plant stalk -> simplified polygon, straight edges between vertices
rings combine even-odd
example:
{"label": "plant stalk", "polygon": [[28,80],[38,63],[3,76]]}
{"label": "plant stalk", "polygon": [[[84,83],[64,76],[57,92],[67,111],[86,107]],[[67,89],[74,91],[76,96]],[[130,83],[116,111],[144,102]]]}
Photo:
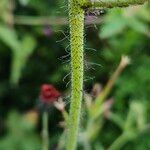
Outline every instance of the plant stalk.
{"label": "plant stalk", "polygon": [[129,135],[127,135],[124,133],[118,137],[114,142],[108,149],[109,150],[120,150],[130,139],[131,138],[127,136]]}
{"label": "plant stalk", "polygon": [[49,139],[48,126],[48,112],[46,111],[44,111],[42,115],[42,128],[43,126],[42,134],[43,142],[42,146],[42,150],[48,150],[49,148]]}
{"label": "plant stalk", "polygon": [[81,6],[84,8],[93,8],[91,7],[96,8],[94,7],[99,8],[107,8],[122,7],[127,7],[133,5],[141,5],[145,3],[146,2],[150,2],[150,0],[86,0],[86,2]]}
{"label": "plant stalk", "polygon": [[80,117],[81,111],[81,105],[83,93],[83,83],[84,63],[83,49],[84,41],[84,10],[80,7],[80,3],[82,3],[82,0],[69,0],[69,6],[68,4],[69,10],[69,17],[70,31],[70,35],[71,55],[71,67],[72,71],[71,80],[71,89],[72,87],[71,96],[71,102],[69,115],[68,124],[67,140],[66,147],[67,150],[75,150],[77,146],[77,138],[78,134]]}

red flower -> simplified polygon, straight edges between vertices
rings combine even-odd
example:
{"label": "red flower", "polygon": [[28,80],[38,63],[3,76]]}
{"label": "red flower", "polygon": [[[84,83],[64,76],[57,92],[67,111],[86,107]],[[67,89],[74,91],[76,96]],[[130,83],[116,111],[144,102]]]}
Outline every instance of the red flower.
{"label": "red flower", "polygon": [[58,99],[59,96],[60,98],[60,94],[61,95],[59,91],[57,91],[53,85],[49,84],[43,84],[41,88],[40,98],[43,103],[47,103],[48,104],[52,103]]}

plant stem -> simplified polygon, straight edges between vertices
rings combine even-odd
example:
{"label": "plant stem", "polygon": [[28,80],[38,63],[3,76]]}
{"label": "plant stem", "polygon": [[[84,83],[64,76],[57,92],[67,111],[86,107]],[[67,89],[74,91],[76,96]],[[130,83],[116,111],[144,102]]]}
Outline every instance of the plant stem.
{"label": "plant stem", "polygon": [[25,16],[22,15],[18,16],[14,16],[14,24],[23,25],[32,25],[36,26],[45,25],[63,25],[68,24],[68,22],[66,18],[66,17],[61,16],[61,17],[44,16]]}
{"label": "plant stem", "polygon": [[129,140],[130,140],[129,136],[128,136],[124,133],[120,135],[113,143],[108,149],[109,150],[120,150],[125,143]]}
{"label": "plant stem", "polygon": [[96,99],[96,102],[95,103],[98,108],[100,107],[103,102],[103,100],[104,102],[111,91],[115,83],[122,72],[125,68],[130,62],[130,58],[129,60],[128,56],[122,56],[119,66],[117,68],[108,81],[102,92],[100,93]]}
{"label": "plant stem", "polygon": [[68,128],[66,148],[68,150],[75,150],[77,145],[77,140],[79,125],[80,115],[81,109],[81,105],[83,93],[83,83],[84,63],[83,57],[84,31],[84,10],[81,8],[79,3],[83,3],[82,2],[81,0],[69,0],[69,17],[70,31],[70,35],[71,55],[71,61],[72,75],[71,84],[72,88],[71,95],[71,102],[68,123]]}
{"label": "plant stem", "polygon": [[[29,16],[18,15],[14,16],[14,18],[13,22],[15,25],[19,25],[34,26],[43,26],[47,25],[58,26],[68,25],[68,21],[66,17],[62,16],[57,17],[47,16]],[[85,24],[89,25],[90,24],[99,24],[103,22],[103,18],[101,17],[102,18],[98,18],[90,20],[89,19],[85,20]]]}
{"label": "plant stem", "polygon": [[48,127],[48,112],[46,111],[44,111],[42,115],[42,126],[43,128],[42,133],[43,143],[42,147],[43,145],[42,150],[48,150],[49,148],[49,140]]}
{"label": "plant stem", "polygon": [[145,2],[149,2],[149,0],[88,0],[81,6],[84,8],[98,7],[101,8],[99,7],[107,8],[122,7],[127,7],[133,5],[141,5],[145,3]]}
{"label": "plant stem", "polygon": [[100,115],[101,114],[102,114],[104,110],[103,103],[104,102],[111,91],[116,81],[122,72],[125,68],[130,62],[130,58],[129,60],[128,56],[122,56],[119,66],[117,68],[108,81],[106,85],[102,91],[97,97],[95,101],[95,104],[94,102],[91,109],[91,113],[94,120],[97,119]]}

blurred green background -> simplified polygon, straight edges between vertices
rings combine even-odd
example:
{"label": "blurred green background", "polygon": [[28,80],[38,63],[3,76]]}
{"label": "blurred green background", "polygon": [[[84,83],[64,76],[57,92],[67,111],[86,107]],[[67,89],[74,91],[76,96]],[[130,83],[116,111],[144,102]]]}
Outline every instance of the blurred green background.
{"label": "blurred green background", "polygon": [[[41,150],[41,116],[39,111],[37,111],[37,102],[41,85],[45,83],[53,84],[62,94],[68,105],[69,103],[68,95],[70,95],[70,76],[64,77],[70,72],[69,41],[69,32],[67,12],[67,1],[51,0],[0,0],[0,150]],[[123,9],[102,10],[103,14],[95,13],[91,13],[87,12],[86,16],[85,35],[85,83],[84,90],[89,94],[95,83],[99,83],[104,86],[117,67],[120,61],[122,55],[127,55],[131,58],[131,63],[123,72],[117,81],[108,97],[113,97],[114,101],[112,110],[116,115],[124,120],[135,120],[127,131],[134,134],[132,140],[129,139],[121,149],[128,150],[134,149],[137,150],[149,150],[150,148],[150,96],[150,8],[148,3],[142,6],[136,6]],[[107,148],[123,131],[111,120],[105,118],[103,124],[102,130],[91,146],[93,150],[99,150]],[[53,107],[50,112],[49,130],[50,134],[50,149],[56,149],[58,142],[63,131],[62,127],[58,123],[63,120],[60,112]],[[146,132],[138,133],[140,125],[146,127]],[[131,118],[127,118],[129,113],[133,114]]]}

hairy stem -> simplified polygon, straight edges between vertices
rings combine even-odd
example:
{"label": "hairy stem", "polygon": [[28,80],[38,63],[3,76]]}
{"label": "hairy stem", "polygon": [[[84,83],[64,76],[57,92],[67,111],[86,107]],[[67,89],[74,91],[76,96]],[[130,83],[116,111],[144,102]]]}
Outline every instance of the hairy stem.
{"label": "hairy stem", "polygon": [[145,2],[149,2],[150,0],[86,0],[86,2],[81,6],[84,8],[99,7],[107,8],[120,7],[127,7],[131,5],[141,5],[145,3]]}
{"label": "hairy stem", "polygon": [[84,68],[83,53],[84,25],[84,11],[80,6],[81,0],[69,0],[69,18],[70,30],[70,34],[71,54],[71,61],[72,77],[71,81],[72,81],[71,85],[72,90],[71,97],[71,102],[68,123],[68,132],[66,148],[68,150],[72,150],[76,149],[77,143],[77,139],[79,127],[79,123],[80,117],[81,107],[83,88],[83,78]]}
{"label": "hairy stem", "polygon": [[49,140],[48,127],[48,112],[46,111],[44,111],[42,115],[42,127],[43,125],[42,135],[43,141],[42,150],[48,150],[49,148]]}

